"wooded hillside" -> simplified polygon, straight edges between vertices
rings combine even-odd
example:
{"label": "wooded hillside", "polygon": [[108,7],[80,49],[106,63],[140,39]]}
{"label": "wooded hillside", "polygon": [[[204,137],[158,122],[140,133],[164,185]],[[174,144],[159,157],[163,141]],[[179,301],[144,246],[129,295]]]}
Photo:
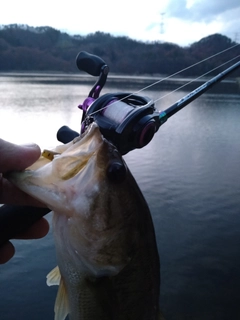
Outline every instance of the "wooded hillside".
{"label": "wooded hillside", "polygon": [[[109,66],[112,73],[131,74],[171,74],[232,46],[237,44],[230,39],[220,34],[215,34],[207,37],[186,47],[181,47],[173,43],[151,42],[143,42],[134,40],[127,37],[116,37],[108,33],[97,32],[86,36],[77,35],[73,36],[64,33],[50,27],[39,27],[35,28],[24,25],[9,25],[0,27],[0,71],[48,71],[71,72],[78,72],[75,61],[76,55],[82,50],[101,56]],[[237,47],[213,58],[197,66],[185,71],[183,74],[187,76],[195,76],[203,73],[240,54],[240,46]],[[216,73],[220,72],[219,68]]]}

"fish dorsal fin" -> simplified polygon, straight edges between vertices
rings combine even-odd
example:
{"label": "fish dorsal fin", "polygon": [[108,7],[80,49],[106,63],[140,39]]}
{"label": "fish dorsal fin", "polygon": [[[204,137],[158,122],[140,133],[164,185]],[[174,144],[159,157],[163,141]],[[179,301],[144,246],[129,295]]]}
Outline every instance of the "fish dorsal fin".
{"label": "fish dorsal fin", "polygon": [[54,285],[58,285],[60,284],[61,276],[60,271],[58,266],[56,266],[47,276],[47,285],[50,286]]}
{"label": "fish dorsal fin", "polygon": [[61,278],[57,295],[54,308],[55,316],[54,320],[64,320],[67,316],[69,312],[69,309],[67,295],[66,288],[64,282],[65,281]]}

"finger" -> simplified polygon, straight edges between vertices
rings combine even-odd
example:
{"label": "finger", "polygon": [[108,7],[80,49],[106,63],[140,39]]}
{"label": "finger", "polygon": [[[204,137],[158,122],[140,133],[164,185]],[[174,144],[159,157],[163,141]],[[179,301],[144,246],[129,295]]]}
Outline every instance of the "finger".
{"label": "finger", "polygon": [[48,221],[44,218],[42,218],[39,220],[30,227],[26,232],[19,234],[14,238],[18,239],[38,239],[43,237],[48,233],[49,229],[49,225]]}
{"label": "finger", "polygon": [[11,242],[8,242],[1,247],[0,248],[0,264],[3,264],[10,260],[13,256],[15,252],[15,249]]}
{"label": "finger", "polygon": [[0,203],[5,204],[26,205],[33,206],[44,207],[46,206],[39,201],[33,198],[19,189],[15,186],[9,181],[1,176],[1,173],[0,176]]}
{"label": "finger", "polygon": [[0,138],[0,172],[5,173],[12,170],[22,170],[29,166],[37,160],[40,156],[41,150],[40,152],[40,147],[35,144],[22,146],[11,143],[6,141]]}

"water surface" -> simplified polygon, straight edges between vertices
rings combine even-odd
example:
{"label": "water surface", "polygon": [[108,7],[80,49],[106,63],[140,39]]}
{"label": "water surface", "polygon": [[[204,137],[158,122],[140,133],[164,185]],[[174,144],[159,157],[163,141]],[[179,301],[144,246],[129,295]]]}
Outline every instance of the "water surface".
{"label": "water surface", "polygon": [[[167,320],[203,319],[208,320],[240,319],[239,301],[240,297],[240,130],[240,95],[221,94],[215,95],[209,91],[168,120],[159,130],[150,144],[143,149],[133,151],[124,157],[138,183],[150,207],[154,222],[161,261],[161,306]],[[90,89],[88,85],[68,84],[58,81],[43,83],[32,77],[4,75],[0,77],[0,137],[16,143],[35,142],[45,149],[57,144],[56,132],[63,124],[79,131],[81,113],[77,107],[87,95]],[[10,262],[0,267],[0,320],[25,319],[43,320],[53,319],[53,308],[57,287],[46,287],[45,280],[47,273],[57,265],[51,231],[45,239],[30,241],[14,241],[16,248],[16,255]],[[180,91],[166,96],[155,105],[159,110],[163,110],[188,93]],[[147,90],[144,94],[154,99],[169,93],[169,91],[160,92]],[[104,92],[118,92],[119,88],[106,88]],[[126,86],[125,91],[130,91],[130,87]]]}

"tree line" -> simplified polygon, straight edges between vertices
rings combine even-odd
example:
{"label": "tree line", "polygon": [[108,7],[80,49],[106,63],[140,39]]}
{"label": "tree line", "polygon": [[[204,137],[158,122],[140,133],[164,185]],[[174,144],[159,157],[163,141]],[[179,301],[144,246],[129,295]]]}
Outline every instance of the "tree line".
{"label": "tree line", "polygon": [[[79,35],[73,36],[50,27],[38,27],[34,28],[26,25],[14,25],[0,26],[0,71],[43,71],[74,72],[78,71],[75,63],[76,55],[81,51],[85,51],[100,56],[108,65],[112,73],[136,75],[145,74],[151,75],[156,74],[171,74],[195,64],[196,66],[185,70],[181,75],[190,76],[195,76],[200,75],[220,65],[224,62],[237,56],[240,54],[240,45],[222,54],[218,55],[200,64],[196,64],[200,61],[236,45],[236,43],[227,37],[220,34],[214,34],[204,38],[186,47],[177,46],[177,44],[165,42],[147,42],[139,41],[123,36],[114,36],[108,33],[98,32],[92,33],[85,36]],[[221,71],[219,68],[216,73]]]}

